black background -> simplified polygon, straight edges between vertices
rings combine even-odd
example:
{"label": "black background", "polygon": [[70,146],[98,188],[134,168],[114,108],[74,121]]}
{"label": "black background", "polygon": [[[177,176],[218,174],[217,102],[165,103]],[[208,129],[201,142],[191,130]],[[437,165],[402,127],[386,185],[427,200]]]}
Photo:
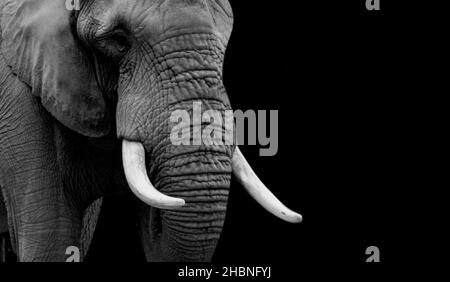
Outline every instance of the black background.
{"label": "black background", "polygon": [[[395,62],[386,55],[394,48],[392,40],[396,37],[386,1],[382,1],[383,11],[366,11],[365,1],[318,1],[314,4],[297,1],[255,1],[231,0],[235,18],[234,32],[227,51],[224,74],[226,87],[234,109],[279,110],[279,151],[275,157],[259,157],[259,147],[245,146],[241,147],[249,162],[263,181],[286,205],[304,216],[304,222],[298,225],[283,222],[268,213],[249,197],[237,183],[233,180],[225,227],[214,259],[214,263],[319,264],[364,264],[366,247],[374,245],[380,247],[383,263],[393,261],[402,246],[392,243],[396,234],[391,228],[397,217],[394,205],[398,202],[403,187],[401,181],[405,176],[404,155],[406,148],[403,143],[402,93],[393,89],[390,80],[395,78]],[[113,199],[106,199],[105,208],[87,261],[143,261],[143,256],[133,230],[132,214],[126,213],[127,207]]]}

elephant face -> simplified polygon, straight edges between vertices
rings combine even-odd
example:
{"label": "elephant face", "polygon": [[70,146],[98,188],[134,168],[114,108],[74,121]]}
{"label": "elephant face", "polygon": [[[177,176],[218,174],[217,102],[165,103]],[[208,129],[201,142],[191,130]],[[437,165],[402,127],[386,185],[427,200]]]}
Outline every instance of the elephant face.
{"label": "elephant face", "polygon": [[[116,117],[117,137],[124,142],[123,155],[125,170],[130,186],[136,195],[153,207],[143,206],[141,210],[140,233],[148,259],[152,261],[210,261],[224,223],[232,168],[230,164],[234,146],[176,146],[171,143],[170,137],[172,126],[170,116],[175,110],[193,111],[193,101],[201,101],[204,110],[214,110],[222,112],[231,108],[222,80],[222,70],[225,51],[232,27],[231,9],[227,1],[146,1],[142,0],[126,1],[97,0],[84,3],[77,17],[76,31],[82,45],[91,50],[99,79],[102,93],[114,88],[110,102],[116,105]],[[109,81],[115,81],[113,88],[108,85]]]}
{"label": "elephant face", "polygon": [[[149,261],[210,261],[223,227],[232,172],[256,200],[277,216],[292,222],[299,222],[302,218],[285,207],[262,185],[235,145],[216,145],[176,146],[169,140],[173,126],[170,116],[173,112],[183,110],[192,114],[194,102],[201,102],[203,111],[215,110],[222,113],[231,108],[223,83],[222,71],[225,52],[233,24],[232,10],[227,0],[82,0],[80,10],[69,11],[62,0],[10,0],[3,1],[2,34],[2,47],[7,61],[22,80],[29,84],[34,95],[39,96],[44,107],[64,125],[83,135],[94,138],[106,136],[111,130],[116,129],[117,137],[123,144],[123,164],[128,183],[134,194],[145,203],[140,209],[140,236]],[[217,129],[225,134],[225,127]]]}

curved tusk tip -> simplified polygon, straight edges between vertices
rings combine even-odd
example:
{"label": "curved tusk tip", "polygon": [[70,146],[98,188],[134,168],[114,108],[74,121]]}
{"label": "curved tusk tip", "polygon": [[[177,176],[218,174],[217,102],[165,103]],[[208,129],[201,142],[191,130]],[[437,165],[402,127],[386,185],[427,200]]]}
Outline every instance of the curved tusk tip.
{"label": "curved tusk tip", "polygon": [[168,210],[180,208],[184,206],[185,206],[186,203],[184,199],[178,198],[173,198],[170,204],[166,205],[160,205],[162,206],[156,205],[151,205],[153,206],[160,209]]}
{"label": "curved tusk tip", "polygon": [[292,223],[297,223],[297,224],[302,222],[303,220],[303,219],[302,215],[298,214],[297,214],[294,222]]}
{"label": "curved tusk tip", "polygon": [[287,214],[283,212],[282,213],[282,218],[286,221],[290,223],[292,223],[297,224],[302,222],[303,220],[302,214],[301,216],[300,214],[293,212],[290,213],[292,214]]}

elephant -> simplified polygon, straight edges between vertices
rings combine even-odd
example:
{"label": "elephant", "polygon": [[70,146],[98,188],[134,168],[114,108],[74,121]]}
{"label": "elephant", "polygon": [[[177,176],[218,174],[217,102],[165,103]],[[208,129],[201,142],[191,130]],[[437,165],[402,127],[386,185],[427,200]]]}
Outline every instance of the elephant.
{"label": "elephant", "polygon": [[232,109],[223,81],[223,64],[226,50],[233,28],[233,13],[229,0],[0,0],[0,184],[7,217],[0,220],[7,223],[12,247],[20,261],[66,261],[66,248],[82,244],[83,215],[93,202],[110,193],[134,193],[136,200],[138,234],[148,262],[207,262],[211,260],[224,225],[231,178],[235,178],[265,209],[284,220],[293,223],[302,222],[302,216],[283,205],[256,175],[236,144],[176,145],[170,141],[171,113],[177,110],[192,112],[192,101],[200,101],[204,111],[211,110],[222,112]]}

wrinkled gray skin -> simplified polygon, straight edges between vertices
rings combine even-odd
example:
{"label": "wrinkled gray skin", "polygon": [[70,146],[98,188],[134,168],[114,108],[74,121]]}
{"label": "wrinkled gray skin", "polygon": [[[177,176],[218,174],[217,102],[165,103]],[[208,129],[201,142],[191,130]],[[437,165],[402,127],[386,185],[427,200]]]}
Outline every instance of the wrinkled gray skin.
{"label": "wrinkled gray skin", "polygon": [[[57,75],[65,75],[62,81],[69,81],[85,72],[94,74],[108,111],[103,120],[94,124],[76,122],[60,108],[68,101],[70,111],[75,108],[85,117],[96,107],[94,99],[87,98],[75,105],[61,93],[54,97],[37,91],[34,80],[26,81],[26,73],[31,72],[9,62],[7,50],[0,54],[0,184],[7,211],[12,244],[20,261],[66,261],[66,247],[80,245],[81,220],[84,210],[95,200],[108,193],[129,190],[123,172],[120,143],[123,139],[142,142],[145,146],[148,173],[154,186],[166,195],[186,199],[186,205],[177,211],[166,211],[153,208],[139,202],[138,226],[143,248],[149,261],[210,261],[223,227],[230,183],[233,146],[173,146],[169,140],[170,130],[169,117],[173,110],[182,109],[191,112],[193,99],[203,101],[203,110],[224,110],[231,109],[222,81],[222,67],[226,45],[232,30],[232,12],[227,1],[217,0],[87,0],[81,2],[81,10],[70,14],[73,35],[86,56],[86,64],[77,66],[66,74],[58,70]],[[0,0],[0,10],[4,5],[7,0]],[[21,52],[21,48],[11,48],[15,52]]]}

